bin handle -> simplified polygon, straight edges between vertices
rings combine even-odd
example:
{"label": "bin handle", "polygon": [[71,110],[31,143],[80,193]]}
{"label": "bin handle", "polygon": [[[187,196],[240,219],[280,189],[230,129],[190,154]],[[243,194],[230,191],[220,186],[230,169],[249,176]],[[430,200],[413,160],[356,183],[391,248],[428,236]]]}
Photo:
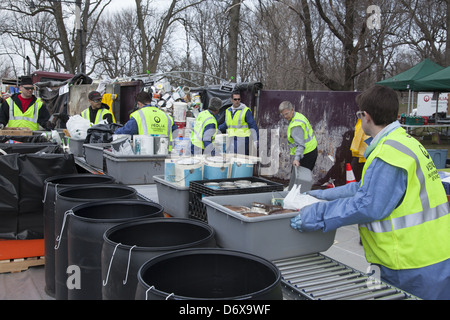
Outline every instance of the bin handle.
{"label": "bin handle", "polygon": [[68,215],[72,215],[75,213],[71,210],[69,210],[65,212],[62,224],[61,229],[59,236],[56,237],[56,241],[57,243],[54,248],[57,250],[59,249],[60,244],[63,232],[64,232],[65,225],[66,223],[66,219]]}
{"label": "bin handle", "polygon": [[124,286],[127,282],[129,271],[130,262],[131,258],[131,253],[132,249],[136,247],[136,245],[134,245],[130,248],[128,258],[127,270],[126,273],[125,280],[123,280],[123,281]]}
{"label": "bin handle", "polygon": [[148,300],[148,292],[154,288],[156,287],[152,286],[147,289],[145,295],[146,293],[145,300]]}
{"label": "bin handle", "polygon": [[105,286],[106,286],[108,282],[110,271],[112,263],[116,250],[119,245],[121,245],[121,243],[118,243],[115,247],[111,257],[107,273],[106,278],[107,279],[102,281],[104,287]]}

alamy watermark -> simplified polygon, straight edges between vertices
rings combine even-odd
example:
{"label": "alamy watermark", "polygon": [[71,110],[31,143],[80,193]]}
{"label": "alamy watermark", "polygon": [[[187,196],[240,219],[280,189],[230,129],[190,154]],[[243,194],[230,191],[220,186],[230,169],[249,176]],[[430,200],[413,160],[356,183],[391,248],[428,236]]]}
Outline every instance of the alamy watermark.
{"label": "alamy watermark", "polygon": [[367,8],[367,14],[369,14],[369,16],[366,22],[367,26],[370,30],[380,30],[381,28],[381,10],[379,6],[375,5],[372,5]]}

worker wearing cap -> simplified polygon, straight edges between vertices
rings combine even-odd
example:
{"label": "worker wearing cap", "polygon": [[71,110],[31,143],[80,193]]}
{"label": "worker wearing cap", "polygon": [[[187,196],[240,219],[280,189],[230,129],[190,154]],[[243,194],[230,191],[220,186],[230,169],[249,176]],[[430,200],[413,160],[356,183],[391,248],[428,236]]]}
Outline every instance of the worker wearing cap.
{"label": "worker wearing cap", "polygon": [[178,128],[172,117],[152,104],[152,98],[148,92],[142,91],[136,96],[136,100],[138,109],[130,115],[130,118],[124,126],[116,130],[114,134],[144,135],[161,135],[168,136],[170,141],[169,147],[169,151],[172,151],[173,134]]}
{"label": "worker wearing cap", "polygon": [[404,130],[397,120],[399,105],[398,96],[392,89],[377,85],[365,91],[356,98],[360,110],[357,114],[364,132],[370,137],[365,153],[366,162],[363,169],[361,183],[354,182],[337,188],[309,191],[308,194],[327,201],[314,204],[301,209],[300,214],[291,220],[291,226],[301,232],[320,230],[325,232],[333,230],[345,225],[358,224],[367,262],[379,266],[381,280],[418,297],[424,299],[450,299],[450,221],[449,206],[444,188],[432,159],[424,147]]}
{"label": "worker wearing cap", "polygon": [[102,99],[103,95],[97,91],[93,91],[88,94],[88,98],[90,105],[90,107],[84,110],[81,114],[83,118],[89,121],[93,124],[99,124],[102,120],[106,120],[108,124],[114,123],[113,116],[110,110],[108,104],[102,103]]}
{"label": "worker wearing cap", "polygon": [[222,106],[222,99],[214,97],[210,100],[208,109],[203,111],[197,116],[195,124],[190,136],[191,142],[191,154],[200,154],[204,153],[210,155],[215,155],[214,145],[214,141],[216,134],[218,130],[218,126],[216,116],[219,112]]}
{"label": "worker wearing cap", "polygon": [[245,104],[241,103],[241,96],[239,92],[232,92],[231,98],[232,106],[227,109],[225,113],[225,122],[220,125],[219,129],[222,133],[226,133],[228,135],[227,146],[227,153],[242,154],[249,155],[249,151],[250,137],[252,137],[255,147],[257,146],[259,138],[259,133],[258,128],[251,111]]}
{"label": "worker wearing cap", "polygon": [[308,119],[303,114],[296,112],[291,102],[287,101],[283,101],[279,106],[279,112],[289,123],[287,134],[288,143],[290,148],[290,155],[293,156],[293,167],[297,167],[301,166],[313,170],[318,156],[317,141],[313,130]]}
{"label": "worker wearing cap", "polygon": [[50,115],[46,107],[46,104],[39,98],[33,95],[34,88],[31,76],[30,77],[25,76],[20,78],[19,87],[19,93],[14,94],[8,98],[1,104],[0,111],[0,129],[4,127],[16,127],[29,128],[34,131],[39,130],[40,126],[46,130],[52,130],[53,126],[49,121]]}

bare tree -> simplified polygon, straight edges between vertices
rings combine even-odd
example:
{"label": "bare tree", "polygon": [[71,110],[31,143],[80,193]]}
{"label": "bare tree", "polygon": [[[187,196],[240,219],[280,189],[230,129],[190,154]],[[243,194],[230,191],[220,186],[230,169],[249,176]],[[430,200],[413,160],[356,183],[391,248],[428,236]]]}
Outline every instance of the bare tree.
{"label": "bare tree", "polygon": [[[75,9],[73,3],[69,4],[67,2],[55,0],[51,1],[46,1],[20,2],[12,0],[4,0],[0,5],[0,9],[7,13],[7,22],[0,27],[0,33],[8,33],[12,35],[16,38],[28,43],[29,47],[36,48],[46,54],[57,68],[61,68],[70,73],[75,73],[80,67],[82,63],[80,50],[85,51],[94,30],[99,17],[111,0],[100,0],[94,1],[86,0],[80,16],[83,40],[79,39],[80,35],[76,32],[74,23],[72,23]],[[34,22],[34,29],[30,31],[30,20]],[[40,66],[38,62],[35,62],[36,66]],[[36,59],[40,58],[39,54]]]}

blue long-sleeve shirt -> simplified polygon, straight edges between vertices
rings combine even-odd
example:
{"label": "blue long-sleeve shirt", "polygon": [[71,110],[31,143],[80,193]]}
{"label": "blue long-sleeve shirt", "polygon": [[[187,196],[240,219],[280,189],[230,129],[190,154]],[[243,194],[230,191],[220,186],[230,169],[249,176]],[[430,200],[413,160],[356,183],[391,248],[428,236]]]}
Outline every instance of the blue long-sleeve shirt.
{"label": "blue long-sleeve shirt", "polygon": [[[355,182],[340,187],[324,190],[315,190],[307,193],[313,196],[328,201],[317,203],[302,209],[299,215],[301,220],[301,231],[323,230],[324,232],[334,230],[342,226],[356,224],[363,224],[388,217],[401,201],[406,191],[407,183],[407,173],[404,169],[392,166],[376,157],[366,169],[364,177],[364,185]],[[404,270],[393,270],[380,265],[382,280],[419,297],[423,299],[450,299],[450,259],[423,268]],[[366,148],[366,158],[375,147],[382,136],[378,137]],[[394,123],[385,131],[383,136],[399,127],[399,123]]]}

